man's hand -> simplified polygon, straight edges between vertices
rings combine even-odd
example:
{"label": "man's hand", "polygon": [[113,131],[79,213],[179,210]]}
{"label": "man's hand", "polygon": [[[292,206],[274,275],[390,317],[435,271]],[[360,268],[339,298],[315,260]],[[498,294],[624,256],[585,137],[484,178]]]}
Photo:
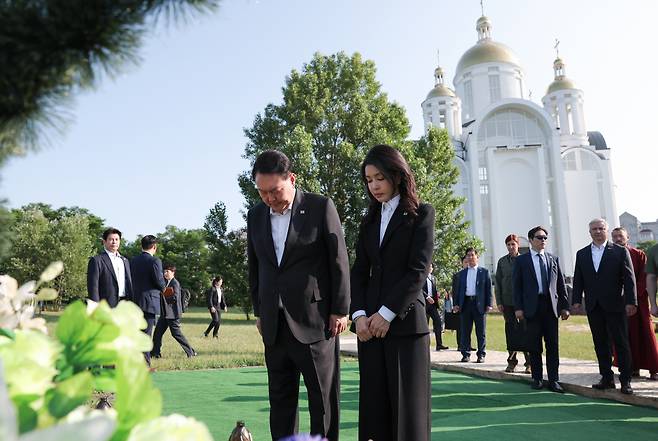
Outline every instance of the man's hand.
{"label": "man's hand", "polygon": [[626,305],[626,315],[629,317],[635,315],[637,312],[637,306],[635,305]]}
{"label": "man's hand", "polygon": [[454,305],[453,308],[453,313],[459,313],[460,311],[460,307],[458,305]]}
{"label": "man's hand", "polygon": [[368,327],[368,321],[366,316],[360,316],[354,321],[357,335],[358,339],[362,342],[366,342],[373,337]]}
{"label": "man's hand", "polygon": [[579,303],[574,303],[572,306],[572,312],[575,314],[580,313],[582,310],[582,305]]}
{"label": "man's hand", "polygon": [[215,313],[216,311],[217,310],[213,307],[211,307],[210,310],[211,313]]}
{"label": "man's hand", "polygon": [[504,313],[504,306],[502,305],[498,305],[498,307],[497,307],[499,312],[502,313]]}
{"label": "man's hand", "polygon": [[262,337],[262,333],[260,317],[257,317],[256,320],[256,326],[259,333]]}
{"label": "man's hand", "polygon": [[227,312],[228,311],[228,307],[226,306],[224,306],[224,312]]}
{"label": "man's hand", "polygon": [[570,316],[570,314],[568,310],[562,310],[560,313],[561,319],[563,320],[567,320]]}
{"label": "man's hand", "polygon": [[385,319],[377,312],[371,316],[367,319],[368,327],[370,332],[374,337],[381,338],[385,337],[386,333],[387,333],[390,326],[390,323]]}
{"label": "man's hand", "polygon": [[525,319],[523,310],[516,310],[515,313],[515,317],[520,321]]}
{"label": "man's hand", "polygon": [[331,314],[329,318],[329,327],[332,337],[334,337],[345,331],[347,327],[347,315],[341,315]]}
{"label": "man's hand", "polygon": [[433,298],[429,296],[427,298],[426,296],[426,301],[430,304],[434,304],[435,302]]}
{"label": "man's hand", "polygon": [[486,314],[492,311],[493,309],[493,307],[489,306],[488,305],[485,309],[485,314]]}

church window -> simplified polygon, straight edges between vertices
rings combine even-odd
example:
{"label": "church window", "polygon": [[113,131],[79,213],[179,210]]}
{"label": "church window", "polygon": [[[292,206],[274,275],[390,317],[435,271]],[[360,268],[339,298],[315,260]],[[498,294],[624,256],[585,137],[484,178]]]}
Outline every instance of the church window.
{"label": "church window", "polygon": [[496,74],[497,75],[489,75],[489,82],[490,102],[495,102],[501,99],[501,93],[500,76]]}
{"label": "church window", "polygon": [[478,173],[479,175],[479,180],[482,181],[486,181],[487,179],[487,168],[485,167],[479,167]]}
{"label": "church window", "polygon": [[494,146],[499,145],[543,145],[546,141],[545,136],[535,115],[520,109],[506,109],[495,113],[484,121],[478,133],[478,141],[484,145]]}
{"label": "church window", "polygon": [[568,131],[569,134],[573,134],[575,133],[574,129],[574,125],[572,109],[571,105],[567,105],[566,112],[567,110],[568,128],[567,127]]}
{"label": "church window", "polygon": [[446,127],[446,116],[445,111],[441,110],[439,114],[439,123],[438,127],[442,129],[445,129]]}
{"label": "church window", "polygon": [[553,110],[553,115],[556,125],[556,127],[560,128],[560,122],[559,111],[557,106],[555,106]]}
{"label": "church window", "polygon": [[483,195],[488,195],[489,193],[489,188],[488,184],[484,184],[480,185],[480,194]]}
{"label": "church window", "polygon": [[577,167],[576,152],[572,152],[567,154],[563,157],[564,169],[566,171],[576,171]]}
{"label": "church window", "polygon": [[473,97],[472,84],[471,80],[464,81],[464,111],[463,113],[465,117],[464,119],[467,120],[471,119],[473,112]]}

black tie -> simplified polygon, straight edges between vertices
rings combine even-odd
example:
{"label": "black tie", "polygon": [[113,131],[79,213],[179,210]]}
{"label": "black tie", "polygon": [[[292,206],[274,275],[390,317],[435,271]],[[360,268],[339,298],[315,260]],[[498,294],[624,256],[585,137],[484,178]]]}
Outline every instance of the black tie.
{"label": "black tie", "polygon": [[546,265],[544,261],[544,257],[542,254],[538,254],[540,269],[542,288],[542,292],[545,296],[549,294],[548,279],[547,269]]}

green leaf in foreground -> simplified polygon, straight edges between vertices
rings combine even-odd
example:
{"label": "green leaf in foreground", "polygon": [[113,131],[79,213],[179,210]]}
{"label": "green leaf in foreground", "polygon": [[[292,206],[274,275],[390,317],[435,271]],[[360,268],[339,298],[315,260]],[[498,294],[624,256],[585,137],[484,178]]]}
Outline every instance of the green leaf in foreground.
{"label": "green leaf in foreground", "polygon": [[94,381],[91,372],[85,371],[77,374],[57,384],[56,387],[48,391],[46,397],[48,404],[48,409],[51,415],[56,418],[63,418],[76,408],[86,402],[91,395]]}

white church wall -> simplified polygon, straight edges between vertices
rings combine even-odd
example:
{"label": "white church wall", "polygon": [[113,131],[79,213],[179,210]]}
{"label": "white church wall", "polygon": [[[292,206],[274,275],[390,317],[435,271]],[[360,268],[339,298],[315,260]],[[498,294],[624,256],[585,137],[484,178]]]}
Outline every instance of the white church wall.
{"label": "white church wall", "polygon": [[[573,253],[591,242],[591,238],[589,234],[588,227],[589,221],[596,217],[604,216],[604,208],[599,197],[591,190],[598,188],[598,181],[597,172],[592,170],[579,170],[575,171],[565,171],[564,174],[567,191],[567,200],[569,215],[570,233]],[[569,271],[565,270],[565,273],[570,274],[574,271]]]}

